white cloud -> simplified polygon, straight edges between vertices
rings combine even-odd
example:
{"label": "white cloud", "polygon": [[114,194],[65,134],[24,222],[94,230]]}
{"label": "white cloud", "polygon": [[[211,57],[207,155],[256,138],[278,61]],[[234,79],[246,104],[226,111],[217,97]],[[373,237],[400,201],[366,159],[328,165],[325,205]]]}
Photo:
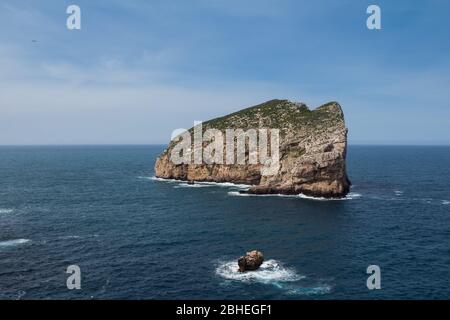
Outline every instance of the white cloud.
{"label": "white cloud", "polygon": [[169,141],[171,132],[176,128],[192,126],[194,120],[207,120],[274,97],[283,97],[282,89],[274,85],[261,83],[209,83],[207,87],[203,86],[170,84],[159,81],[165,74],[156,74],[128,68],[118,60],[106,60],[91,67],[82,68],[67,62],[32,64],[22,57],[19,50],[7,49],[3,47],[0,51],[0,65],[3,71],[0,77],[0,85],[2,92],[0,96],[0,144],[50,144],[105,143],[162,143]]}

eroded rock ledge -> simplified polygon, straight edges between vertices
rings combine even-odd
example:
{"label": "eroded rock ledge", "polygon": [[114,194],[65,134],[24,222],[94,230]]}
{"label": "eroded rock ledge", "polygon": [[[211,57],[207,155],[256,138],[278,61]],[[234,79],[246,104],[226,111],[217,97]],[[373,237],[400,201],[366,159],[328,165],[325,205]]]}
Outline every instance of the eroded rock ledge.
{"label": "eroded rock ledge", "polygon": [[192,181],[227,182],[253,185],[247,192],[255,194],[301,194],[317,197],[336,198],[343,197],[349,192],[350,184],[346,171],[347,129],[345,125],[343,112],[340,105],[336,102],[331,102],[321,106],[314,110],[310,110],[305,104],[292,102],[285,100],[272,100],[262,104],[239,111],[223,117],[214,119],[203,123],[203,130],[214,128],[225,132],[225,129],[241,129],[276,128],[280,130],[280,167],[276,174],[270,175],[261,175],[261,164],[230,165],[226,164],[174,164],[170,158],[172,150],[176,144],[173,140],[167,148],[157,159],[155,166],[156,177]]}

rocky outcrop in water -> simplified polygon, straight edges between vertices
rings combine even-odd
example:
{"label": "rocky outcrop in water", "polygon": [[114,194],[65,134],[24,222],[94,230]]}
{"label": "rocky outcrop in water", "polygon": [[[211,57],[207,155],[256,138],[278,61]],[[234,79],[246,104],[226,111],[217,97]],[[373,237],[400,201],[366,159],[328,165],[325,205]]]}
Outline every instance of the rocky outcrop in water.
{"label": "rocky outcrop in water", "polygon": [[264,260],[264,257],[262,253],[256,250],[255,250],[248,252],[243,256],[238,259],[239,272],[252,271],[256,270],[260,267]]}
{"label": "rocky outcrop in water", "polygon": [[[158,158],[155,165],[156,177],[194,181],[228,182],[253,185],[247,192],[254,194],[301,194],[318,197],[335,198],[343,197],[349,192],[350,182],[346,173],[347,130],[341,106],[336,102],[331,102],[321,106],[314,110],[310,110],[305,104],[292,102],[285,100],[272,100],[265,103],[239,111],[223,117],[214,119],[203,123],[203,132],[213,128],[225,133],[227,129],[239,128],[245,130],[267,128],[274,128],[279,129],[279,169],[272,174],[266,175],[261,174],[263,164],[246,164],[206,163],[190,163],[176,164],[171,161],[171,155],[177,142],[172,141],[167,148]],[[253,154],[247,151],[246,160]],[[201,146],[206,146],[208,142],[204,142]],[[224,150],[228,149],[225,143]],[[194,156],[188,153],[189,158]],[[193,128],[188,132],[193,133]],[[194,144],[191,149],[196,149]]]}

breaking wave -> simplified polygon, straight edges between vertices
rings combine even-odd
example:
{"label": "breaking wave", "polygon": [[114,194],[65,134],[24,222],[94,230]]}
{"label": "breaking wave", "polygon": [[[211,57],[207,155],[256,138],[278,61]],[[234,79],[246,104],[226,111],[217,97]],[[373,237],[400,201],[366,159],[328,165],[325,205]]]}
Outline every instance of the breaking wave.
{"label": "breaking wave", "polygon": [[[245,184],[237,184],[229,182],[214,182],[196,181],[193,183],[188,183],[182,180],[160,178],[154,176],[150,177],[137,177],[143,179],[147,179],[155,181],[174,183],[179,184],[173,188],[189,188],[216,187],[222,187],[233,188],[242,190],[247,190],[252,186]],[[350,192],[346,197],[342,198],[329,198],[308,196],[303,194],[294,195],[274,194],[253,194],[241,193],[238,191],[229,191],[227,195],[234,196],[242,196],[246,197],[250,196],[261,197],[280,197],[299,198],[311,200],[322,201],[336,201],[351,200],[362,197],[362,195],[358,193]]]}
{"label": "breaking wave", "polygon": [[444,205],[449,205],[450,203],[450,201],[446,200],[443,200],[442,203]]}
{"label": "breaking wave", "polygon": [[210,187],[210,185],[199,184],[197,183],[192,184],[184,183],[180,183],[180,184],[174,187],[175,188],[199,188]]}
{"label": "breaking wave", "polygon": [[301,286],[298,282],[307,277],[297,273],[294,269],[285,267],[278,261],[271,259],[263,263],[258,270],[245,272],[242,273],[238,271],[238,263],[235,261],[221,262],[216,269],[216,274],[226,280],[239,281],[246,284],[257,283],[272,285],[277,288],[285,291],[286,294],[291,295],[317,295],[331,293],[331,286],[324,284],[322,284],[310,287]]}
{"label": "breaking wave", "polygon": [[353,192],[349,193],[344,197],[342,198],[333,198],[315,197],[300,194],[297,196],[304,199],[316,200],[321,201],[340,201],[351,200],[356,199],[362,197],[362,195],[358,193],[351,193]]}
{"label": "breaking wave", "polygon": [[26,243],[32,241],[28,239],[16,239],[14,240],[0,241],[0,247],[9,247],[18,245]]}
{"label": "breaking wave", "polygon": [[298,198],[319,201],[340,201],[351,200],[356,199],[361,197],[362,195],[358,193],[351,193],[347,194],[347,196],[343,198],[333,198],[315,197],[309,196],[302,194],[295,195],[273,194],[255,194],[241,193],[237,191],[230,191],[227,195],[233,196],[237,196],[252,197],[250,196],[259,197],[279,197],[294,198]]}
{"label": "breaking wave", "polygon": [[192,184],[185,182],[187,181],[174,179],[159,178],[154,176],[150,177],[144,177],[140,176],[138,178],[140,179],[144,179],[162,182],[179,183],[178,187],[206,187],[210,186],[223,187],[230,187],[242,189],[247,189],[252,186],[251,185],[241,184],[237,184],[229,182],[216,182],[200,181],[196,181]]}
{"label": "breaking wave", "polygon": [[237,261],[222,262],[216,269],[216,274],[228,280],[233,280],[245,282],[256,282],[268,284],[275,282],[288,282],[301,280],[306,277],[297,274],[294,270],[284,267],[276,260],[268,260],[263,263],[258,270],[246,272],[238,272],[238,265]]}
{"label": "breaking wave", "polygon": [[228,182],[195,182],[195,184],[210,186],[226,187],[230,187],[243,189],[247,189],[252,186],[251,185],[241,184],[236,184]]}
{"label": "breaking wave", "polygon": [[14,209],[6,208],[0,208],[0,214],[8,214],[14,212]]}

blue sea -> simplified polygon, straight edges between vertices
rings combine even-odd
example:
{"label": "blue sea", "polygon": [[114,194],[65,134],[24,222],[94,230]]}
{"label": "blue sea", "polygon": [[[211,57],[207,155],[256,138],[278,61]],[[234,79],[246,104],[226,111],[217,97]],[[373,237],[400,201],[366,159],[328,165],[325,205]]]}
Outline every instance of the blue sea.
{"label": "blue sea", "polygon": [[[242,196],[238,191],[246,187],[224,184],[187,184],[177,181],[163,181],[154,178],[153,162],[164,146],[38,146],[34,147],[0,147],[0,299],[423,299],[450,299],[450,147],[424,147],[350,146],[348,154],[348,173],[353,185],[349,196],[342,200],[311,199],[298,196]],[[237,272],[237,257],[252,249],[262,250],[266,260],[259,271],[241,274]],[[81,290],[67,290],[67,266],[76,264],[81,268]],[[381,272],[381,290],[369,290],[366,285],[368,265],[379,265]]]}

